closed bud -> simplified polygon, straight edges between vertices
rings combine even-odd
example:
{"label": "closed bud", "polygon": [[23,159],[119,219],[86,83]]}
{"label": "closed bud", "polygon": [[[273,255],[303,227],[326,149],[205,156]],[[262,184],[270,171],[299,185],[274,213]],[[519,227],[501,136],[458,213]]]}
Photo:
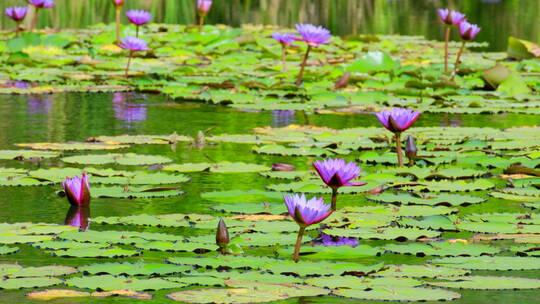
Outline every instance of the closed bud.
{"label": "closed bud", "polygon": [[229,243],[230,239],[229,238],[228,229],[225,223],[222,218],[220,218],[216,234],[216,244],[222,249],[226,247]]}
{"label": "closed bud", "polygon": [[349,83],[351,72],[348,72],[343,75],[336,81],[334,89],[336,90],[339,89],[347,87],[347,86]]}
{"label": "closed bud", "polygon": [[405,152],[406,155],[409,160],[411,161],[415,159],[417,155],[418,150],[414,139],[413,137],[409,135],[406,139]]}
{"label": "closed bud", "polygon": [[272,165],[272,171],[293,171],[295,170],[295,166],[289,164],[281,163],[276,163]]}

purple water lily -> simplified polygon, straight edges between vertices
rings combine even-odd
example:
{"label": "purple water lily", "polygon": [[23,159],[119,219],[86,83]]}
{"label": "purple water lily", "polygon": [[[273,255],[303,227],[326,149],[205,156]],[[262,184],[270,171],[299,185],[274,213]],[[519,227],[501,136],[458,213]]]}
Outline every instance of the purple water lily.
{"label": "purple water lily", "polygon": [[300,227],[298,234],[293,260],[298,262],[300,248],[304,232],[306,227],[321,222],[331,215],[333,211],[330,210],[330,205],[324,204],[323,198],[314,197],[309,200],[307,200],[305,195],[293,194],[295,195],[289,195],[284,197],[285,203],[290,216],[295,220]]}
{"label": "purple water lily", "polygon": [[462,40],[467,41],[473,40],[480,31],[481,29],[478,25],[469,23],[470,22],[464,21],[460,23],[459,28],[460,36]]}
{"label": "purple water lily", "polygon": [[380,123],[387,129],[395,134],[395,138],[396,148],[398,160],[398,164],[401,168],[403,165],[401,137],[401,133],[406,130],[413,125],[416,120],[421,116],[421,112],[411,110],[411,109],[398,108],[394,108],[389,111],[382,111],[375,114]]}
{"label": "purple water lily", "polygon": [[444,63],[444,67],[445,73],[449,73],[448,66],[448,57],[449,53],[448,51],[448,47],[452,26],[460,23],[466,20],[465,15],[459,12],[455,11],[451,11],[447,9],[438,9],[439,16],[443,22],[446,26],[445,37],[445,48]]}
{"label": "purple water lily", "polygon": [[359,242],[357,238],[339,237],[334,237],[323,233],[320,237],[322,241],[323,242],[318,245],[329,246],[350,246],[355,247],[359,245]]}
{"label": "purple water lily", "polygon": [[204,23],[204,20],[206,16],[212,5],[212,0],[197,0],[197,12],[199,16],[199,32],[202,32],[202,28]]}
{"label": "purple water lily", "polygon": [[51,8],[55,6],[55,2],[52,0],[28,0],[29,3],[37,8]]}
{"label": "purple water lily", "polygon": [[79,228],[79,231],[87,231],[90,227],[90,220],[89,222],[90,214],[90,210],[89,206],[71,206],[66,214],[66,218],[63,224],[73,226]]}
{"label": "purple water lily", "polygon": [[321,26],[317,26],[310,24],[297,24],[296,28],[301,36],[294,39],[305,42],[308,46],[303,60],[301,64],[301,68],[295,83],[297,86],[301,85],[303,78],[304,69],[308,59],[310,51],[312,47],[318,47],[322,44],[326,44],[330,43],[331,34],[329,30]]}
{"label": "purple water lily", "polygon": [[28,8],[26,7],[19,7],[15,6],[17,7],[12,7],[6,8],[4,12],[7,17],[15,21],[19,22],[23,20],[27,14],[28,12]]}
{"label": "purple water lily", "polygon": [[126,0],[112,0],[113,4],[113,5],[118,6],[123,6],[125,1]]}
{"label": "purple water lily", "polygon": [[293,43],[299,38],[292,34],[284,33],[274,33],[270,36],[274,39],[281,45],[282,49],[282,70],[285,71],[287,70],[286,65],[286,61],[287,47],[289,46],[294,47],[299,47]]}
{"label": "purple water lily", "polygon": [[139,27],[151,21],[152,18],[152,14],[150,12],[142,10],[130,10],[126,12],[126,15],[130,22],[136,25],[136,37],[139,37]]}
{"label": "purple water lily", "polygon": [[134,52],[145,51],[149,50],[148,46],[146,41],[136,37],[129,36],[125,38],[120,40],[120,42],[119,46],[123,49],[128,50],[129,52],[128,60],[125,72],[126,77],[130,76],[129,75],[129,69],[132,57]]}
{"label": "purple water lily", "polygon": [[361,186],[367,183],[355,183],[351,181],[359,176],[361,169],[355,162],[345,162],[345,160],[337,158],[335,159],[329,158],[322,161],[318,160],[313,163],[313,166],[325,184],[332,189],[332,210],[335,211],[337,202],[337,192],[340,187],[347,186]]}
{"label": "purple water lily", "polygon": [[465,14],[455,11],[447,9],[438,9],[438,14],[441,19],[445,24],[450,26],[453,25],[460,24],[461,22],[466,20]]}
{"label": "purple water lily", "polygon": [[67,198],[71,205],[78,206],[89,206],[91,198],[90,193],[90,187],[87,174],[83,173],[81,177],[77,176],[71,178],[67,177],[62,183]]}

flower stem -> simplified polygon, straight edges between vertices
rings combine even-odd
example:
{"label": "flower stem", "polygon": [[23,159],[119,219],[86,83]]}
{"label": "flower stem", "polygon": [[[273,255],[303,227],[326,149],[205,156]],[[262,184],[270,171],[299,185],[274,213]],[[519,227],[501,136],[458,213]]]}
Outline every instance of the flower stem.
{"label": "flower stem", "polygon": [[138,25],[136,25],[136,37],[139,38],[139,30],[140,26]]}
{"label": "flower stem", "polygon": [[283,44],[282,47],[282,72],[286,72],[287,71],[286,62],[286,48]]}
{"label": "flower stem", "polygon": [[336,188],[332,188],[331,208],[332,211],[336,211],[337,207],[337,201],[338,189]]}
{"label": "flower stem", "polygon": [[204,21],[204,17],[202,14],[199,18],[199,32],[202,32],[203,28]]}
{"label": "flower stem", "polygon": [[451,27],[449,26],[446,27],[445,42],[445,51],[444,66],[445,72],[447,75],[448,71],[448,46],[450,37]]}
{"label": "flower stem", "polygon": [[116,42],[117,44],[120,43],[120,25],[121,11],[121,7],[117,7],[116,10]]}
{"label": "flower stem", "polygon": [[19,20],[16,24],[16,29],[15,36],[16,38],[19,37],[20,31],[20,22]]}
{"label": "flower stem", "polygon": [[454,68],[453,73],[451,78],[452,80],[454,79],[458,69],[458,67],[462,53],[463,53],[466,42],[463,40],[459,51],[457,55],[456,61],[454,65]]}
{"label": "flower stem", "polygon": [[311,48],[311,47],[309,44],[305,55],[301,65],[301,69],[298,75],[298,77],[295,83],[298,87],[299,86],[302,84],[303,76],[304,71]]}
{"label": "flower stem", "polygon": [[132,58],[133,53],[134,52],[130,51],[128,56],[128,60],[125,72],[125,77],[127,78],[129,74],[129,70]]}
{"label": "flower stem", "polygon": [[403,167],[403,162],[402,149],[401,136],[401,132],[396,132],[398,133],[395,133],[396,153],[397,151],[398,163],[399,167]]}
{"label": "flower stem", "polygon": [[300,227],[297,238],[296,244],[295,246],[295,250],[293,258],[294,262],[297,263],[299,259],[300,247],[301,247],[302,239],[305,229],[305,227]]}
{"label": "flower stem", "polygon": [[39,12],[39,8],[37,7],[35,7],[34,15],[32,19],[30,27],[29,32],[32,32],[36,26]]}

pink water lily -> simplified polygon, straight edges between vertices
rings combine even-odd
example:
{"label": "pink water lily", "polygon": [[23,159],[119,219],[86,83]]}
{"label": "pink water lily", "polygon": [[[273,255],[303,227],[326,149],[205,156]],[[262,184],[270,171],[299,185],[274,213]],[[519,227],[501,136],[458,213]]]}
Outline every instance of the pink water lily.
{"label": "pink water lily", "polygon": [[77,176],[71,178],[67,177],[65,181],[62,184],[67,198],[71,205],[78,206],[89,206],[91,198],[90,193],[90,187],[87,174],[83,173],[81,177]]}
{"label": "pink water lily", "polygon": [[307,200],[305,195],[293,194],[295,195],[288,195],[284,197],[285,203],[290,216],[295,220],[300,227],[299,230],[294,253],[293,261],[298,262],[301,243],[303,235],[307,226],[313,225],[321,222],[331,215],[333,211],[330,209],[330,205],[324,204],[323,198],[314,197],[309,200]]}
{"label": "pink water lily", "polygon": [[398,108],[394,108],[389,111],[386,110],[376,113],[376,116],[379,121],[385,128],[394,133],[402,132],[406,130],[413,125],[416,120],[421,116],[421,112],[410,110],[412,109]]}
{"label": "pink water lily", "polygon": [[356,183],[350,181],[354,179],[361,173],[361,169],[356,163],[352,162],[345,162],[345,160],[337,158],[335,159],[330,158],[323,161],[318,160],[313,163],[313,165],[323,181],[331,188],[339,188],[345,186],[361,186],[367,183]]}
{"label": "pink water lily", "polygon": [[481,29],[478,25],[469,23],[470,22],[465,21],[460,23],[459,27],[460,35],[461,39],[467,41],[473,40],[480,31]]}
{"label": "pink water lily", "polygon": [[287,46],[298,47],[298,45],[295,45],[294,42],[299,39],[298,37],[292,34],[286,33],[274,33],[270,35],[272,36],[271,37],[283,46]]}
{"label": "pink water lily", "polygon": [[123,6],[125,1],[126,0],[112,0],[113,4],[113,5],[118,6]]}
{"label": "pink water lily", "polygon": [[29,0],[28,3],[38,8],[51,8],[55,6],[55,2],[52,0]]}
{"label": "pink water lily", "polygon": [[197,10],[200,15],[206,15],[210,9],[212,5],[212,0],[197,0]]}
{"label": "pink water lily", "polygon": [[296,27],[301,37],[296,37],[293,39],[300,41],[304,41],[307,45],[307,49],[300,67],[300,70],[295,83],[298,87],[302,84],[303,80],[303,76],[306,64],[312,47],[318,47],[322,44],[329,44],[330,42],[331,34],[329,30],[321,26],[317,26],[310,24],[297,24]]}
{"label": "pink water lily", "polygon": [[466,20],[465,15],[463,13],[447,9],[438,9],[438,14],[442,21],[447,25],[454,25],[459,24],[462,22]]}
{"label": "pink water lily", "polygon": [[145,24],[152,20],[152,15],[150,12],[142,10],[130,10],[126,12],[126,15],[130,22],[138,26],[144,25]]}
{"label": "pink water lily", "polygon": [[28,10],[28,8],[26,7],[19,7],[15,6],[17,7],[12,7],[6,8],[4,12],[7,17],[17,22],[19,22],[23,20],[27,14]]}

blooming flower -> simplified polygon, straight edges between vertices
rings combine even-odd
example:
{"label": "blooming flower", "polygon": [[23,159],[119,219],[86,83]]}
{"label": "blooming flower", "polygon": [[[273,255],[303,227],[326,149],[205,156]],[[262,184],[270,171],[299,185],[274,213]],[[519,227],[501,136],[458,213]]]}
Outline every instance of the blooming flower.
{"label": "blooming flower", "polygon": [[206,15],[210,9],[212,5],[212,0],[198,0],[197,3],[197,9],[200,15]]}
{"label": "blooming flower", "polygon": [[130,36],[127,37],[120,40],[122,42],[118,45],[123,49],[128,50],[131,52],[141,51],[145,51],[149,50],[148,46],[146,41],[142,39]]}
{"label": "blooming flower", "polygon": [[52,0],[29,0],[29,3],[37,8],[51,8],[55,6],[55,2]]}
{"label": "blooming flower", "polygon": [[84,172],[81,177],[77,176],[71,178],[67,177],[65,181],[62,182],[66,196],[71,205],[78,206],[86,206],[90,204],[90,188],[87,175]]}
{"label": "blooming flower", "polygon": [[152,19],[152,15],[148,11],[140,10],[130,10],[126,12],[126,14],[127,18],[131,21],[130,22],[138,26],[139,26],[143,25],[147,23]]}
{"label": "blooming flower", "polygon": [[459,24],[464,21],[466,20],[465,15],[465,14],[455,11],[451,11],[447,9],[438,9],[438,12],[439,16],[444,23],[450,26],[453,25]]}
{"label": "blooming flower", "polygon": [[284,197],[285,203],[289,213],[292,218],[297,222],[299,226],[306,227],[321,222],[333,213],[330,210],[330,205],[324,204],[322,196],[321,198],[314,197],[309,200],[307,200],[304,194],[301,195],[295,194],[293,195],[289,195]]}
{"label": "blooming flower", "polygon": [[320,235],[322,242],[320,245],[327,246],[345,246],[343,245],[355,247],[359,245],[359,242],[357,238],[339,237],[335,237],[324,234]]}
{"label": "blooming flower", "polygon": [[125,0],[112,0],[114,5],[117,6],[123,6]]}
{"label": "blooming flower", "polygon": [[7,17],[15,21],[19,22],[23,20],[27,14],[28,10],[28,8],[26,7],[19,7],[15,6],[17,7],[12,7],[6,8],[4,12]]}
{"label": "blooming flower", "polygon": [[292,34],[284,33],[274,33],[270,36],[283,46],[289,46],[296,47],[299,45],[294,45],[293,43],[294,41],[299,39],[298,37]]}
{"label": "blooming flower", "polygon": [[309,46],[316,47],[320,46],[320,44],[329,44],[330,42],[329,40],[331,37],[330,31],[321,26],[315,26],[311,24],[296,24],[296,28],[302,37],[294,37],[295,40],[303,41],[307,43]]}
{"label": "blooming flower", "polygon": [[421,114],[421,112],[414,111],[410,109],[398,108],[394,108],[388,112],[387,110],[376,113],[376,117],[385,128],[394,133],[398,133],[402,132],[406,130],[418,119]]}
{"label": "blooming flower", "polygon": [[90,210],[89,206],[71,206],[68,211],[64,224],[76,227],[78,227],[80,231],[87,231],[90,226],[89,217],[90,219]]}
{"label": "blooming flower", "polygon": [[469,23],[470,22],[464,21],[459,24],[459,30],[461,38],[465,41],[469,41],[474,39],[481,29],[478,25]]}
{"label": "blooming flower", "polygon": [[347,163],[342,159],[332,159],[330,158],[323,161],[316,161],[312,164],[326,185],[334,189],[344,186],[361,186],[367,183],[355,183],[349,182],[360,175],[361,169],[356,163],[352,162]]}

